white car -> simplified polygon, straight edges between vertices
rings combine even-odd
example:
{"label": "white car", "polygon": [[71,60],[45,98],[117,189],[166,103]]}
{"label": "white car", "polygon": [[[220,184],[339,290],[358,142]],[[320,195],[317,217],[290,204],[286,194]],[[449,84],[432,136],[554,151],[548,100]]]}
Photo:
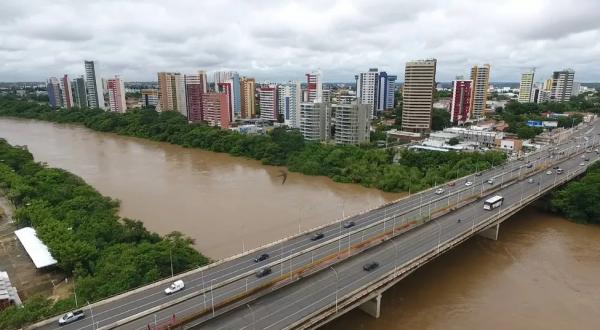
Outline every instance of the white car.
{"label": "white car", "polygon": [[493,185],[494,183],[494,179],[488,179],[487,182],[488,184]]}
{"label": "white car", "polygon": [[552,173],[551,169],[550,171],[549,169],[546,173],[547,175],[551,175]]}
{"label": "white car", "polygon": [[165,294],[167,294],[167,295],[175,293],[183,289],[184,289],[185,286],[183,281],[182,280],[178,280],[174,282],[169,286],[169,287],[164,290]]}
{"label": "white car", "polygon": [[471,181],[467,181],[466,183],[465,181],[465,186],[471,186],[473,183]]}
{"label": "white car", "polygon": [[440,188],[439,188],[434,192],[438,195],[440,195],[444,193],[444,189]]}
{"label": "white car", "polygon": [[585,163],[580,163],[579,166],[585,166]]}
{"label": "white car", "polygon": [[60,318],[59,318],[58,322],[60,326],[68,324],[84,318],[85,316],[84,312],[81,310],[77,310],[75,311],[69,312],[64,315]]}

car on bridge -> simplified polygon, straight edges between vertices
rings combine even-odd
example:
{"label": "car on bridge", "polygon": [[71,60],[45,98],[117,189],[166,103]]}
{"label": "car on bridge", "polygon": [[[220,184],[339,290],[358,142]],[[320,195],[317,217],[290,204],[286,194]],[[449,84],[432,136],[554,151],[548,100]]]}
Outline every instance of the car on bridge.
{"label": "car on bridge", "polygon": [[579,166],[585,166],[585,163],[580,163]]}
{"label": "car on bridge", "polygon": [[526,181],[529,183],[530,183],[530,184],[535,182],[534,179],[530,178]]}
{"label": "car on bridge", "polygon": [[355,222],[354,221],[350,221],[345,223],[344,222],[343,227],[347,229],[352,227],[355,226]]}
{"label": "car on bridge", "polygon": [[553,172],[550,170],[549,169],[546,173],[546,175],[551,175]]}
{"label": "car on bridge", "polygon": [[165,294],[169,295],[177,292],[184,289],[185,286],[183,281],[182,280],[178,280],[174,282],[169,286],[169,287],[164,290]]}
{"label": "car on bridge", "polygon": [[470,181],[466,181],[465,184],[465,186],[471,186],[473,183]]}
{"label": "car on bridge", "polygon": [[314,234],[313,235],[311,238],[312,241],[316,241],[323,238],[324,236],[325,235],[321,232],[318,232]]}
{"label": "car on bridge", "polygon": [[76,311],[69,312],[62,316],[58,321],[59,326],[60,326],[72,323],[81,319],[85,318],[85,313],[81,310],[74,310]]}
{"label": "car on bridge", "polygon": [[375,262],[372,262],[368,263],[363,266],[363,270],[370,272],[370,271],[374,270],[379,267],[379,263]]}
{"label": "car on bridge", "polygon": [[532,163],[528,163],[526,167],[528,168],[532,168],[533,166],[533,164]]}
{"label": "car on bridge", "polygon": [[491,178],[487,180],[487,183],[491,185],[495,184],[494,183],[494,179],[492,178]]}
{"label": "car on bridge", "polygon": [[269,258],[270,257],[269,254],[265,253],[264,253],[260,255],[255,258],[254,261],[255,262],[257,263],[265,260]]}
{"label": "car on bridge", "polygon": [[260,278],[268,275],[271,274],[272,270],[270,267],[266,267],[261,269],[256,272],[256,277]]}
{"label": "car on bridge", "polygon": [[435,194],[440,195],[444,193],[444,189],[440,188],[438,188],[435,192]]}

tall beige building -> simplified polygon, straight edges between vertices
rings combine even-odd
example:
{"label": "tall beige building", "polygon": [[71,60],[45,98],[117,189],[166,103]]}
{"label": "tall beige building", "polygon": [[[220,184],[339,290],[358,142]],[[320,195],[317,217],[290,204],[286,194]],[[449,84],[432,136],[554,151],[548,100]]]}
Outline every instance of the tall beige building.
{"label": "tall beige building", "polygon": [[527,103],[532,102],[532,94],[534,82],[534,77],[535,71],[533,70],[522,74],[520,84],[518,102],[523,103]]}
{"label": "tall beige building", "polygon": [[241,118],[251,118],[255,117],[256,113],[255,95],[256,87],[256,83],[254,78],[242,77],[240,79],[241,105]]}
{"label": "tall beige building", "polygon": [[427,60],[422,60],[407,62],[405,69],[405,81],[403,91],[402,130],[416,132],[425,132],[431,130],[431,118],[433,103],[433,96],[435,85],[436,65],[437,59],[429,59]]}
{"label": "tall beige building", "polygon": [[550,79],[546,79],[543,84],[543,90],[546,91],[550,92],[552,90],[553,80],[552,78],[548,78]]}
{"label": "tall beige building", "polygon": [[472,112],[472,118],[476,119],[481,118],[485,115],[486,103],[488,96],[489,88],[490,66],[489,64],[485,64],[482,66],[473,66],[471,70],[471,80],[473,81],[471,97]]}
{"label": "tall beige building", "polygon": [[159,103],[160,111],[177,111],[187,117],[186,97],[184,76],[179,73],[160,72],[158,73],[159,95]]}

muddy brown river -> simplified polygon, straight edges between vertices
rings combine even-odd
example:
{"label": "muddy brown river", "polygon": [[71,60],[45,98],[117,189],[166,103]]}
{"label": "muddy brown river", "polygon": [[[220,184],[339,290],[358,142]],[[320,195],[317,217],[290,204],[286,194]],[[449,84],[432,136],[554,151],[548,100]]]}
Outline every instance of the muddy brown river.
{"label": "muddy brown river", "polygon": [[[13,144],[27,145],[37,160],[68,170],[80,176],[104,194],[122,200],[121,215],[142,220],[148,228],[163,234],[177,229],[195,239],[197,248],[212,258],[221,258],[335,219],[398,198],[400,194],[388,194],[354,185],[339,184],[323,177],[313,177],[290,173],[284,185],[280,176],[282,168],[265,166],[255,161],[140,139],[95,132],[75,125],[62,125],[35,121],[0,118],[0,136]],[[351,312],[328,325],[326,329],[577,329],[600,329],[600,227],[575,224],[559,217],[528,208],[501,226],[499,242],[476,237],[417,271],[384,294],[381,319],[375,320],[357,310]]]}

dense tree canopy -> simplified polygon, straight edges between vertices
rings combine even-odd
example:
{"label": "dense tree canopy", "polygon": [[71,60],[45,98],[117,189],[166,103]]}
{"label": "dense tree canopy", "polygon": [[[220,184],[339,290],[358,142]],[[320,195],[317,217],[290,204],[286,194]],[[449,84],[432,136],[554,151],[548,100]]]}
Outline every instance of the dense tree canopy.
{"label": "dense tree canopy", "polygon": [[[170,253],[173,257],[173,268],[176,273],[208,263],[208,259],[192,248],[193,241],[176,232],[164,237],[148,231],[141,222],[129,219],[121,219],[117,214],[119,203],[102,195],[78,177],[61,169],[49,168],[34,161],[32,156],[25,148],[13,147],[0,138],[0,190],[15,206],[15,219],[18,226],[31,226],[35,228],[38,236],[49,248],[59,267],[69,276],[77,276],[77,293],[82,301],[94,301],[171,275]],[[55,305],[45,299],[35,298],[22,309],[10,308],[0,314],[0,328],[15,328],[26,322],[75,307],[70,303],[60,302]]]}
{"label": "dense tree canopy", "polygon": [[589,167],[585,175],[581,180],[571,182],[561,189],[552,194],[550,206],[553,211],[558,212],[575,221],[585,223],[591,223],[600,224],[600,204],[597,203],[600,199],[600,162]]}

